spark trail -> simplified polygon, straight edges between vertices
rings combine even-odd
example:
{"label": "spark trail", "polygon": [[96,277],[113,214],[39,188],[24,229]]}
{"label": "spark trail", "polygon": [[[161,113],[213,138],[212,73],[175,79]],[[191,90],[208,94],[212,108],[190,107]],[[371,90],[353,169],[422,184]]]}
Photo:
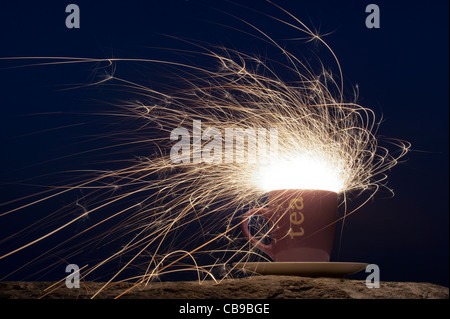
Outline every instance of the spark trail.
{"label": "spark trail", "polygon": [[[125,120],[138,119],[146,124],[134,130],[131,137],[119,146],[145,145],[154,151],[147,157],[131,158],[123,168],[112,171],[85,171],[82,179],[50,188],[32,196],[18,199],[16,207],[1,211],[2,218],[70,192],[83,191],[83,213],[76,216],[63,210],[52,213],[58,223],[49,231],[1,255],[0,262],[8,262],[8,257],[58,233],[63,233],[67,227],[81,219],[102,213],[104,217],[75,234],[68,234],[66,239],[29,263],[53,254],[62,254],[61,258],[74,260],[88,247],[101,248],[122,239],[122,247],[93,266],[82,265],[84,278],[120,259],[122,266],[110,276],[108,282],[115,280],[128,268],[137,265],[141,273],[120,280],[133,280],[138,284],[147,284],[164,274],[183,271],[196,271],[200,282],[209,276],[218,282],[231,274],[230,261],[265,258],[243,240],[237,231],[243,208],[263,206],[266,193],[274,189],[325,189],[340,193],[345,211],[341,220],[359,209],[383,187],[387,188],[387,174],[409,150],[409,143],[396,139],[379,139],[376,135],[378,123],[372,110],[345,99],[342,71],[336,55],[321,37],[284,9],[274,4],[287,19],[267,16],[326,46],[335,61],[336,76],[325,66],[315,70],[256,26],[239,18],[250,30],[249,35],[282,51],[286,64],[273,66],[254,55],[222,47],[207,46],[190,41],[194,49],[188,51],[213,61],[213,67],[150,59],[107,59],[60,57],[2,58],[10,60],[34,61],[25,67],[85,63],[102,63],[112,68],[121,62],[163,66],[177,73],[178,85],[157,90],[111,74],[93,85],[124,89],[136,95],[139,102],[119,102],[111,115]],[[225,162],[225,145],[221,144],[221,157],[215,162],[172,162],[169,152],[175,143],[169,139],[172,130],[181,127],[189,127],[200,119],[204,129],[213,128],[222,134],[228,129],[254,130],[276,128],[278,133],[278,151],[276,155],[249,149],[256,146],[247,141],[244,146],[258,155],[256,161]],[[363,197],[361,205],[348,210],[346,200],[353,195]],[[288,73],[296,80],[288,82],[282,79],[280,75]],[[95,233],[104,224],[112,225],[107,232]],[[200,148],[207,147],[212,139],[200,140]],[[14,242],[15,236],[1,240],[1,244]],[[48,225],[49,217],[32,226]],[[189,158],[196,156],[191,146]],[[58,249],[71,245],[70,251]],[[15,203],[4,203],[1,208]]]}

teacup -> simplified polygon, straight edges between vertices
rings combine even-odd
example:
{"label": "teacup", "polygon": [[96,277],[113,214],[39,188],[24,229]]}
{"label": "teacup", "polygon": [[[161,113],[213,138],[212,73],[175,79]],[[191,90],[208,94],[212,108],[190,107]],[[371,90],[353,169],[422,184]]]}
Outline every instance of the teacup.
{"label": "teacup", "polygon": [[[309,190],[290,189],[286,190],[274,190],[269,192],[268,208],[254,208],[243,214],[242,230],[246,238],[256,247],[264,252],[277,262],[328,262],[332,251],[337,219],[337,193],[324,190]],[[250,233],[248,226],[249,217],[260,215],[268,221],[271,244],[264,244]]]}

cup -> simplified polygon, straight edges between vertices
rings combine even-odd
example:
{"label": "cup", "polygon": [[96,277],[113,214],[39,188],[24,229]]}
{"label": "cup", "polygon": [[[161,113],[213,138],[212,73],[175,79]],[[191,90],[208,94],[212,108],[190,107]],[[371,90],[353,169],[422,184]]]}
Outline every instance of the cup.
{"label": "cup", "polygon": [[[256,247],[264,252],[277,262],[328,262],[332,251],[337,219],[337,193],[324,190],[309,190],[290,189],[286,190],[274,190],[269,192],[268,207],[262,208],[253,208],[244,214],[241,226],[244,236]],[[259,215],[266,219],[270,228],[269,232],[271,240],[270,244],[265,244],[249,233],[248,222],[251,216]]]}

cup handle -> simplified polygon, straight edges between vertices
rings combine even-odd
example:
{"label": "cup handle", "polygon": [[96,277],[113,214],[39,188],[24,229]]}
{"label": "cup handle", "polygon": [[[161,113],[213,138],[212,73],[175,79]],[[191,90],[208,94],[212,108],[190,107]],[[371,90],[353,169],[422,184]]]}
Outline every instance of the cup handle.
{"label": "cup handle", "polygon": [[248,223],[249,217],[256,215],[260,215],[265,218],[270,223],[269,214],[269,208],[252,208],[242,216],[243,220],[241,224],[241,228],[244,235],[253,245],[264,252],[268,255],[273,259],[274,259],[273,251],[273,247],[272,243],[267,245],[262,243],[261,240],[258,240],[250,234],[248,227]]}

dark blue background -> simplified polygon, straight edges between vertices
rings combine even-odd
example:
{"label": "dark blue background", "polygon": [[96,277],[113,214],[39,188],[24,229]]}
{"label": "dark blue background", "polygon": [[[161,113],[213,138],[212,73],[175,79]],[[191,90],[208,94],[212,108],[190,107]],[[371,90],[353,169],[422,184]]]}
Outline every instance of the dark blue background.
{"label": "dark blue background", "polygon": [[[412,143],[412,150],[405,161],[393,169],[389,176],[389,186],[395,190],[395,197],[379,196],[346,221],[339,254],[335,253],[334,260],[377,263],[381,270],[381,281],[425,281],[448,285],[449,174],[448,129],[448,81],[448,1],[375,1],[381,8],[381,29],[367,29],[364,25],[366,1],[280,1],[276,2],[308,24],[324,33],[333,32],[325,38],[340,59],[347,88],[359,84],[359,103],[372,108],[379,115],[384,115],[379,135],[405,139]],[[225,1],[167,1],[75,1],[81,8],[81,28],[68,30],[65,26],[65,6],[71,2],[1,2],[0,7],[0,57],[31,56],[109,57],[164,59],[168,54],[154,47],[192,48],[184,44],[164,37],[160,33],[231,46],[263,55],[274,52],[243,35],[219,26],[215,22],[241,28],[245,26],[216,8],[248,20],[279,39],[301,37],[305,35],[280,26],[269,18]],[[52,171],[100,165],[105,156],[99,153],[27,167],[34,164],[99,146],[102,142],[75,143],[97,134],[108,134],[92,115],[83,114],[110,108],[97,100],[114,99],[111,92],[98,89],[60,91],[63,84],[89,83],[98,79],[101,72],[93,72],[93,65],[72,65],[7,69],[8,67],[27,63],[8,60],[0,62],[0,76],[1,182],[10,182]],[[139,78],[143,84],[157,81],[158,73],[152,65],[126,64],[118,65],[117,74],[123,77]],[[0,199],[1,203],[28,193],[23,188],[3,184]],[[264,1],[245,1],[246,6],[279,17],[288,18]],[[17,265],[26,254],[0,262],[0,269]],[[329,64],[334,63],[323,47],[317,46],[317,53]],[[11,226],[0,219],[3,234],[20,227],[20,222]],[[45,213],[45,208],[41,207],[27,218],[32,220]],[[74,124],[80,125],[40,133],[36,132]],[[306,55],[303,42],[298,41],[298,51]]]}

